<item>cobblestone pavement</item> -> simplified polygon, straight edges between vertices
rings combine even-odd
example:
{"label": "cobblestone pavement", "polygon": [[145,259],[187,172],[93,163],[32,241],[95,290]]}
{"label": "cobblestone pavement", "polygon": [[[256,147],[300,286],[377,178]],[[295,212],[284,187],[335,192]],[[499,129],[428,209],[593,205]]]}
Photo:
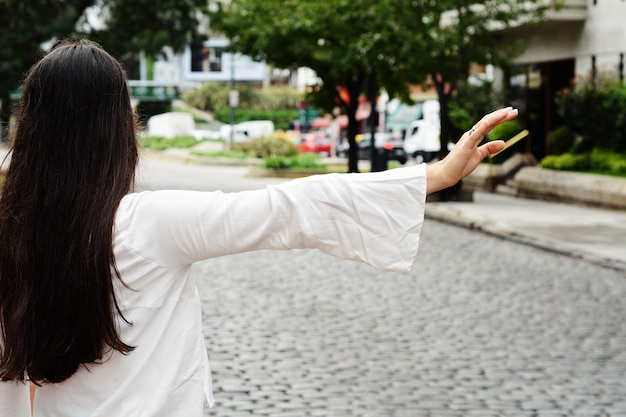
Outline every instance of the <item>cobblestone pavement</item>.
{"label": "cobblestone pavement", "polygon": [[626,279],[621,272],[427,219],[416,264],[409,276],[378,272],[365,265],[335,259],[314,251],[258,252],[217,259],[198,264],[198,286],[203,302],[205,333],[212,366],[217,404],[204,415],[219,417],[259,416],[280,417],[449,417],[464,416],[557,417],[626,417]]}

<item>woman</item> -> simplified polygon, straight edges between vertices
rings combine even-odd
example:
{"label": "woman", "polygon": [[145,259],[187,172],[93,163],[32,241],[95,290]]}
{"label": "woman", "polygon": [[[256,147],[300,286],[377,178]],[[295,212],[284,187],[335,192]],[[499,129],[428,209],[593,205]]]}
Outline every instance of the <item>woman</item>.
{"label": "woman", "polygon": [[190,272],[192,263],[208,258],[261,249],[315,248],[339,258],[363,261],[379,269],[407,273],[415,257],[422,223],[426,195],[452,185],[472,171],[483,158],[504,148],[500,140],[476,147],[486,133],[498,124],[516,117],[517,111],[507,108],[488,115],[463,136],[449,156],[439,163],[370,174],[332,174],[311,177],[260,190],[229,194],[215,192],[167,191],[132,193],[137,158],[136,127],[123,69],[109,54],[87,40],[60,44],[33,66],[27,77],[17,115],[10,165],[0,199],[0,416],[29,416],[28,381],[38,385],[33,411],[35,416],[201,416],[204,402],[213,403],[208,362],[202,331],[199,298]]}

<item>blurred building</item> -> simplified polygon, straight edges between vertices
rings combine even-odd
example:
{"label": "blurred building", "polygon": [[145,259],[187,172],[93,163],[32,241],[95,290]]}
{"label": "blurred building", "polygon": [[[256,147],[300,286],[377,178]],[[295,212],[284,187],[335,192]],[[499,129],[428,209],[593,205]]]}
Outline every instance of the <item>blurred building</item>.
{"label": "blurred building", "polygon": [[623,80],[626,43],[626,0],[564,0],[562,7],[548,13],[546,20],[541,26],[524,25],[506,30],[499,34],[504,42],[523,41],[525,46],[523,53],[515,59],[511,72],[504,77],[504,82],[508,82],[512,92],[512,104],[520,109],[520,117],[531,132],[533,154],[539,158],[548,153],[545,139],[550,131],[559,126],[561,122],[555,108],[555,99],[559,93],[570,87],[580,78],[592,79],[601,76],[613,76]]}
{"label": "blurred building", "polygon": [[289,85],[295,88],[303,89],[317,82],[316,73],[306,68],[294,70],[275,69],[263,61],[255,61],[251,57],[236,53],[232,53],[225,50],[229,43],[228,39],[220,37],[208,38],[197,50],[187,46],[182,53],[175,53],[169,48],[164,48],[163,53],[158,56],[154,62],[153,75],[153,81],[157,83],[175,84],[184,88],[194,86],[206,82],[218,82],[227,83],[232,80],[239,84],[245,83],[260,87],[270,85]]}

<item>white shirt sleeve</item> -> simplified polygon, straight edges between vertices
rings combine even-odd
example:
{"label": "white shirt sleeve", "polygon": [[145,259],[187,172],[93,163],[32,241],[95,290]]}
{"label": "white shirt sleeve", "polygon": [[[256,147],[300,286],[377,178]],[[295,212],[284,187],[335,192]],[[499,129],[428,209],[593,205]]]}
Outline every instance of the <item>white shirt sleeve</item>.
{"label": "white shirt sleeve", "polygon": [[162,265],[184,265],[208,258],[262,249],[282,250],[315,248],[338,258],[361,261],[381,270],[408,273],[416,255],[423,220],[426,194],[426,175],[425,164],[376,173],[354,174],[324,174],[291,181],[264,189],[234,193],[181,191],[157,191],[134,194],[122,200],[116,223],[126,244],[140,255]]}
{"label": "white shirt sleeve", "polygon": [[0,417],[30,417],[31,413],[29,383],[10,382],[2,381],[0,383]]}

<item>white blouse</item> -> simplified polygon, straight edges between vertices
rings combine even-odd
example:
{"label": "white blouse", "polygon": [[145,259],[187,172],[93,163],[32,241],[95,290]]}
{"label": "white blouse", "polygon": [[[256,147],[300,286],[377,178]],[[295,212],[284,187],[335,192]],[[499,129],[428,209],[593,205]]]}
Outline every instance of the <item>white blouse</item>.
{"label": "white blouse", "polygon": [[[416,255],[424,214],[426,191],[425,164],[377,173],[359,174],[327,174],[295,180],[261,190],[234,193],[179,191],[149,191],[127,195],[121,202],[114,227],[114,251],[118,269],[126,286],[116,280],[116,295],[124,315],[131,325],[118,321],[122,339],[136,349],[127,356],[112,351],[101,363],[86,365],[66,381],[37,388],[34,407],[34,416],[94,417],[99,416],[185,417],[202,416],[203,405],[214,403],[207,353],[202,330],[200,301],[191,271],[192,263],[210,258],[260,249],[280,250],[314,248],[343,259],[361,261],[381,270],[408,273]],[[3,382],[0,386],[0,417],[29,417],[28,385]]]}

